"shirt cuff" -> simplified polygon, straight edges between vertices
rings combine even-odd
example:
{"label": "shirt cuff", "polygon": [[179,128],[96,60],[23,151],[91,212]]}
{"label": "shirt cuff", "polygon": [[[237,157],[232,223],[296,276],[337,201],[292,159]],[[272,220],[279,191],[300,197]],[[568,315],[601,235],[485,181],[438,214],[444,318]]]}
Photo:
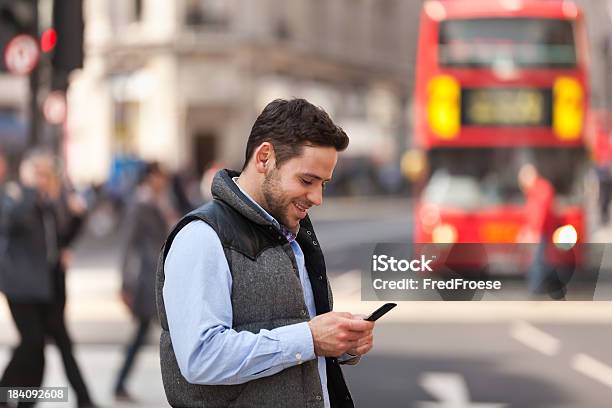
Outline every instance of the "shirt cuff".
{"label": "shirt cuff", "polygon": [[279,338],[283,359],[283,365],[287,368],[316,358],[312,336],[310,329],[307,322],[279,327],[273,330]]}

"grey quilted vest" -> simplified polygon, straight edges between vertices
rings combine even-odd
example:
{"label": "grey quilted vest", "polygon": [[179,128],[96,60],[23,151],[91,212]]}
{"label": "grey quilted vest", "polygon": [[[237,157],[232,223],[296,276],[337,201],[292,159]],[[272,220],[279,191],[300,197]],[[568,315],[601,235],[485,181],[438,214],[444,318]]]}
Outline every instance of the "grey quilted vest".
{"label": "grey quilted vest", "polygon": [[[162,377],[167,399],[172,407],[323,407],[322,392],[316,359],[286,369],[274,375],[237,385],[199,385],[188,383],[180,372],[173,349],[163,300],[164,261],[173,240],[179,230],[193,220],[202,220],[212,227],[220,238],[232,276],[232,294],[233,330],[257,333],[262,329],[272,329],[309,320],[295,258],[289,242],[242,193],[231,179],[239,173],[222,170],[214,177],[212,189],[214,198],[212,202],[189,213],[174,228],[163,246],[158,263],[156,289],[157,307],[162,329],[160,341],[160,353]],[[325,271],[323,255],[318,245],[310,220],[306,217],[302,222],[297,240],[304,253],[309,277],[312,285],[317,314],[331,311],[332,299]],[[354,407],[336,358],[327,358],[328,391],[332,407]]]}

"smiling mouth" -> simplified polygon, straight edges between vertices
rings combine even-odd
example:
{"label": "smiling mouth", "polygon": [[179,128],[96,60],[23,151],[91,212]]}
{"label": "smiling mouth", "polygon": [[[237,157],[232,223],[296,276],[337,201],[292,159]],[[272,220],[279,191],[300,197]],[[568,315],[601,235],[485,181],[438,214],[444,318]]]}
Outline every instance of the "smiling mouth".
{"label": "smiling mouth", "polygon": [[307,212],[309,207],[303,206],[297,203],[293,203],[296,208],[305,216]]}

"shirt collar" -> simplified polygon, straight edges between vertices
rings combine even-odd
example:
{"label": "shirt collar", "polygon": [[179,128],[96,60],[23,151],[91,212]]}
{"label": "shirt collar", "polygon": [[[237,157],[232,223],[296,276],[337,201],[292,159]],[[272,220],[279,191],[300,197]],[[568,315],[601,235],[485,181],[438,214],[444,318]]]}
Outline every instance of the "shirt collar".
{"label": "shirt collar", "polygon": [[[281,224],[262,207],[258,203],[237,183],[238,177],[233,177],[232,179],[237,186],[240,190],[245,196],[248,200],[261,210],[267,219],[269,221],[274,224],[290,243],[296,239],[297,235],[288,229],[288,228]],[[299,224],[298,229],[299,231]]]}

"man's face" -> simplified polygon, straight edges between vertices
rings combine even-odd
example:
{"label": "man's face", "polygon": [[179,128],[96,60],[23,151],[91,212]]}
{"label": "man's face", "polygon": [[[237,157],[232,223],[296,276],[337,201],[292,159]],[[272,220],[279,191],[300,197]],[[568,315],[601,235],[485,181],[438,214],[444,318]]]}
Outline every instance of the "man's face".
{"label": "man's face", "polygon": [[531,188],[534,184],[538,175],[536,168],[531,164],[526,164],[521,167],[519,171],[518,180],[519,186],[523,192],[523,193],[527,193]]}
{"label": "man's face", "polygon": [[157,193],[161,193],[165,191],[167,187],[169,182],[168,177],[164,173],[160,172],[153,172],[149,177],[149,182],[152,189]]}
{"label": "man's face", "polygon": [[59,182],[56,176],[54,171],[54,167],[53,163],[51,159],[43,158],[39,158],[33,162],[33,170],[35,179],[34,180],[36,188],[42,193],[51,194],[56,191],[58,187],[57,183]]}
{"label": "man's face", "polygon": [[297,232],[300,220],[306,217],[308,209],[313,206],[321,205],[324,186],[330,180],[337,161],[337,151],[332,147],[326,147],[304,146],[302,155],[288,160],[281,165],[280,169],[275,166],[268,171],[262,185],[263,205],[266,210],[283,225],[293,231]]}

